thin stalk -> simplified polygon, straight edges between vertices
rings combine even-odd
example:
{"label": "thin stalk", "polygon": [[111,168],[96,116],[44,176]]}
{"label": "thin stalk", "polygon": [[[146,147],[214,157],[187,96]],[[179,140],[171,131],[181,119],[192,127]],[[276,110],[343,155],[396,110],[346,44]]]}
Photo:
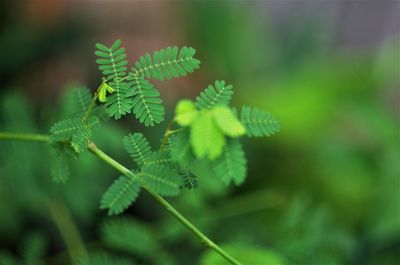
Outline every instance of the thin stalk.
{"label": "thin stalk", "polygon": [[[215,243],[204,234],[194,225],[182,215],[170,204],[162,197],[156,193],[143,186],[143,190],[144,189],[162,206],[172,215],[183,225],[187,228],[196,236],[208,247],[212,249],[218,253],[229,262],[234,265],[240,265],[242,264],[227,253]],[[102,160],[117,170],[121,173],[130,178],[136,178],[136,176],[127,168],[109,156],[97,147],[94,143],[90,143],[88,147],[89,151]]]}
{"label": "thin stalk", "polygon": [[72,261],[75,262],[82,258],[84,259],[88,257],[88,255],[85,246],[78,230],[74,222],[69,210],[62,204],[56,201],[52,200],[46,200],[46,204],[51,216],[60,232],[62,238],[66,245],[69,254]]}
{"label": "thin stalk", "polygon": [[[220,254],[222,257],[234,265],[242,265],[241,263],[227,253],[220,247],[199,230],[198,228],[182,215],[170,204],[162,197],[156,193],[144,186],[143,189],[147,192],[162,206],[183,225],[197,237],[204,245]],[[127,168],[109,156],[101,150],[92,142],[88,146],[88,150],[96,156],[115,169],[126,176],[132,178],[138,177],[135,175]],[[49,140],[48,136],[44,135],[26,134],[0,133],[0,139],[12,140],[31,141],[35,141],[48,142]]]}
{"label": "thin stalk", "polygon": [[0,139],[4,140],[8,140],[27,141],[46,142],[50,141],[49,140],[49,137],[46,135],[32,134],[18,133],[14,133],[0,132]]}
{"label": "thin stalk", "polygon": [[93,97],[91,102],[82,119],[83,123],[86,123],[87,119],[88,119],[91,112],[93,108],[94,107],[97,100],[98,96],[99,89],[98,89]]}

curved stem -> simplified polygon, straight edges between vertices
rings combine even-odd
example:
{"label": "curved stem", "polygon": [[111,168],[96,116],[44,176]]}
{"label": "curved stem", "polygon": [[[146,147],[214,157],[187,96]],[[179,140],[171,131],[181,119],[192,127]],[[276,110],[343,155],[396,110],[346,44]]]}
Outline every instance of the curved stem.
{"label": "curved stem", "polygon": [[[183,225],[187,228],[197,237],[208,247],[212,249],[221,255],[225,259],[234,265],[241,265],[241,263],[227,253],[220,247],[199,230],[198,228],[182,215],[169,203],[161,196],[145,187],[143,187],[151,196],[173,216]],[[97,148],[95,144],[91,142],[88,146],[88,150],[96,156],[115,169],[126,176],[135,178],[136,176],[127,168],[109,156],[101,150]],[[49,142],[49,137],[46,135],[28,134],[0,133],[0,140],[4,139],[9,140],[32,141]]]}

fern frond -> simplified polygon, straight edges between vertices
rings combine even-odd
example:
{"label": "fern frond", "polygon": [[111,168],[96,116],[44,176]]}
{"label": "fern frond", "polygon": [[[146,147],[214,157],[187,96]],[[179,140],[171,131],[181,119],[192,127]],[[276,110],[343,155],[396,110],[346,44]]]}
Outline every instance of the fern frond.
{"label": "fern frond", "polygon": [[106,253],[100,252],[96,253],[90,253],[89,257],[80,260],[79,262],[75,263],[75,265],[134,265],[134,263],[124,258],[117,258],[110,255]]}
{"label": "fern frond", "polygon": [[147,52],[145,56],[141,56],[137,62],[135,62],[135,67],[132,68],[134,75],[140,76],[144,76],[147,78],[152,78],[160,80],[175,78],[181,76],[185,76],[190,73],[199,68],[200,61],[194,58],[195,53],[195,49],[188,47],[183,46],[180,50],[175,46],[173,47],[169,47],[156,51],[152,56]]}
{"label": "fern frond", "polygon": [[126,151],[129,153],[132,158],[140,167],[147,163],[151,160],[152,153],[150,145],[148,141],[144,136],[142,133],[134,133],[124,137],[123,139],[123,143]]}
{"label": "fern frond", "polygon": [[233,93],[233,86],[231,85],[225,85],[225,81],[217,81],[219,80],[215,81],[214,86],[213,85],[209,85],[206,89],[204,89],[196,99],[196,100],[195,104],[197,108],[202,109],[210,109],[215,106],[218,105],[228,105],[232,97]]}
{"label": "fern frond", "polygon": [[241,112],[241,123],[246,127],[247,136],[253,137],[270,136],[274,134],[280,130],[280,126],[279,121],[272,116],[271,113],[261,110],[257,108],[251,108],[247,106],[243,106]]}
{"label": "fern frond", "polygon": [[198,186],[198,182],[197,178],[194,174],[190,169],[189,167],[183,167],[178,170],[178,171],[180,175],[181,175],[183,179],[183,183],[182,187],[188,189],[188,190],[197,188]]}
{"label": "fern frond", "polygon": [[173,160],[181,165],[186,165],[188,164],[195,159],[191,148],[190,139],[190,135],[188,130],[184,130],[180,132],[172,135],[169,139],[169,151]]}
{"label": "fern frond", "polygon": [[139,194],[140,189],[140,185],[137,180],[125,176],[121,176],[116,180],[114,182],[108,190],[104,194],[101,199],[101,203],[100,208],[103,209],[108,209],[108,214],[113,215],[118,214],[122,212],[127,208],[135,201]]}
{"label": "fern frond", "polygon": [[154,165],[150,166],[145,166],[142,170],[140,174],[141,179],[143,180],[147,187],[163,196],[174,196],[178,195],[180,191],[180,187],[182,183],[182,179],[176,172],[173,168],[167,166],[161,165]]}
{"label": "fern frond", "polygon": [[223,147],[225,144],[225,137],[216,125],[213,119],[212,113],[206,111],[202,111],[194,122],[191,126],[191,132],[190,139],[191,145],[195,154],[197,158],[207,158],[212,160],[218,157],[222,152]]}
{"label": "fern frond", "polygon": [[95,44],[96,50],[94,54],[101,58],[96,60],[96,62],[99,66],[99,70],[101,71],[108,81],[118,81],[118,79],[126,75],[127,66],[128,62],[125,60],[126,58],[125,48],[121,48],[121,41],[117,39],[110,48],[102,44],[98,43]]}
{"label": "fern frond", "polygon": [[156,247],[156,242],[153,235],[148,227],[144,224],[140,223],[132,218],[115,218],[117,219],[112,219],[105,222],[104,223],[101,228],[101,238],[105,245],[112,248],[130,253],[137,255],[143,256],[147,256],[151,255],[154,251]]}
{"label": "fern frond", "polygon": [[147,127],[149,126],[153,126],[163,121],[164,119],[165,112],[162,99],[160,98],[160,94],[149,81],[140,76],[135,75],[130,77],[130,79],[132,86],[134,99],[133,100],[133,107],[132,111],[137,119]]}
{"label": "fern frond", "polygon": [[116,119],[120,119],[124,114],[131,113],[131,109],[134,107],[132,98],[134,94],[128,83],[118,82],[110,82],[109,85],[115,90],[112,94],[107,97],[105,104],[106,110],[108,114]]}
{"label": "fern frond", "polygon": [[225,147],[222,155],[217,159],[213,163],[214,172],[224,183],[228,185],[232,180],[236,185],[240,185],[244,180],[246,176],[246,166],[247,162],[245,156],[241,143],[236,139],[229,139]]}

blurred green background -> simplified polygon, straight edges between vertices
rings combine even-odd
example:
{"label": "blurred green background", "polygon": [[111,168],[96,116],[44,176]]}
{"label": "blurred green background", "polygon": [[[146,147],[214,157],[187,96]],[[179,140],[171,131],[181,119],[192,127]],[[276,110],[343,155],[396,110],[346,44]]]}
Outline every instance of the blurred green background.
{"label": "blurred green background", "polygon": [[[260,140],[250,139],[245,142],[249,171],[247,181],[240,187],[224,187],[206,176],[200,176],[198,189],[186,192],[171,200],[173,205],[228,251],[246,264],[259,265],[391,265],[400,264],[400,143],[399,124],[400,22],[398,1],[288,1],[74,1],[28,0],[24,1],[2,1],[0,12],[0,94],[0,131],[47,133],[52,123],[67,115],[68,89],[75,84],[83,84],[94,90],[100,82],[94,55],[94,42],[110,44],[119,37],[127,48],[129,61],[134,61],[142,54],[171,45],[195,47],[202,64],[200,69],[188,78],[156,83],[171,115],[178,98],[192,98],[214,80],[225,80],[235,87],[234,104],[256,106],[272,112],[281,122],[281,132],[275,136]],[[25,264],[70,264],[83,248],[93,251],[104,252],[136,264],[205,264],[225,264],[212,253],[207,252],[195,238],[145,194],[120,218],[109,218],[99,207],[100,196],[118,174],[87,153],[74,163],[71,180],[63,185],[52,183],[48,167],[50,150],[37,143],[0,142],[0,265]],[[122,137],[130,132],[141,131],[149,135],[156,146],[166,124],[148,131],[129,115],[118,122],[110,122],[95,134],[95,140],[101,148],[128,165],[129,160],[122,147]],[[127,231],[112,231],[115,221],[126,223]],[[121,239],[106,237],[111,232]]]}

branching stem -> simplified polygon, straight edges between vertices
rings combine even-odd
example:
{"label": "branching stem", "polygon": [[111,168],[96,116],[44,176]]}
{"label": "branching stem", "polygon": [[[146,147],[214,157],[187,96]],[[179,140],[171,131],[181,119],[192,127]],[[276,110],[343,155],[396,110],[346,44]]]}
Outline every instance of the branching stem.
{"label": "branching stem", "polygon": [[[241,263],[227,253],[220,247],[199,230],[199,229],[181,214],[169,203],[161,196],[145,187],[143,187],[151,196],[173,216],[183,225],[193,233],[204,245],[220,254],[222,257],[234,265],[241,265]],[[101,150],[92,142],[88,146],[88,150],[96,156],[115,169],[128,177],[135,177],[133,173],[127,168],[112,158]],[[32,141],[49,142],[49,137],[46,135],[26,134],[2,133],[0,131],[0,140],[11,140],[28,141]]]}

